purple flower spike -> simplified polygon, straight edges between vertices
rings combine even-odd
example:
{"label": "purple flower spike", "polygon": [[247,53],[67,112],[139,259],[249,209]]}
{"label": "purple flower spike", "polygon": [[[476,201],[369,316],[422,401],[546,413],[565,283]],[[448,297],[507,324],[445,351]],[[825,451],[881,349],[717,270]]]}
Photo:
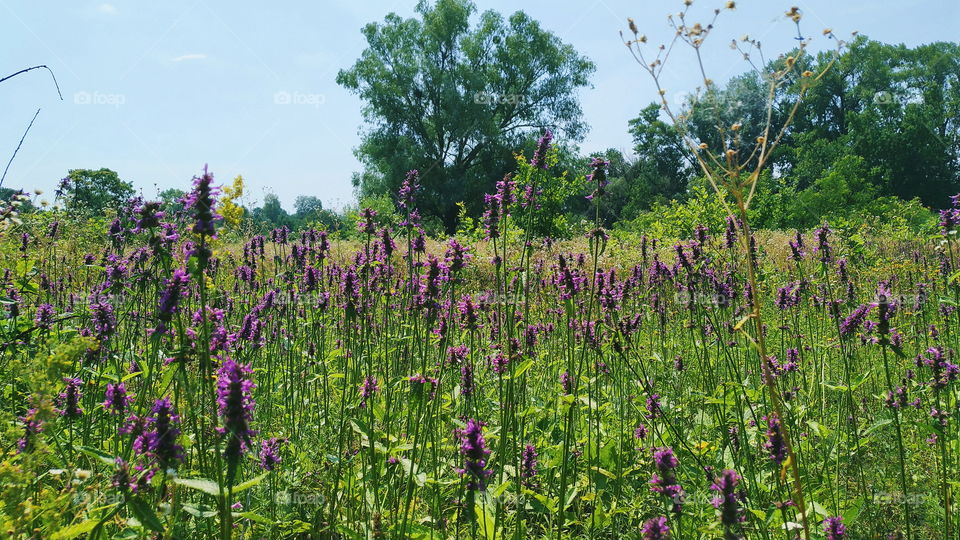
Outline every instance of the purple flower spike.
{"label": "purple flower spike", "polygon": [[285,439],[280,439],[273,437],[261,441],[260,458],[260,467],[264,470],[269,471],[273,471],[282,460],[280,456],[280,447],[287,442]]}
{"label": "purple flower spike", "polygon": [[117,415],[123,415],[134,398],[134,395],[127,392],[125,384],[121,382],[116,384],[108,383],[106,388],[105,399],[103,406],[110,414]]}
{"label": "purple flower spike", "polygon": [[823,523],[823,529],[826,534],[827,540],[840,540],[846,537],[846,527],[842,524],[843,518],[841,517],[827,517]]}
{"label": "purple flower spike", "polygon": [[490,453],[486,446],[482,431],[482,423],[475,419],[469,419],[465,429],[459,430],[458,434],[461,441],[460,453],[464,458],[464,467],[458,470],[460,475],[468,477],[467,490],[485,491],[485,479],[494,473],[487,469],[487,459]]}
{"label": "purple flower spike", "polygon": [[229,465],[234,469],[240,457],[250,446],[251,438],[257,433],[250,427],[255,403],[251,392],[256,386],[250,377],[253,372],[249,366],[240,364],[229,357],[222,362],[217,375],[217,395],[218,411],[225,425],[217,430],[228,438],[224,453]]}
{"label": "purple flower spike", "polygon": [[721,522],[725,528],[731,527],[745,520],[742,509],[740,506],[740,495],[737,488],[739,483],[742,479],[735,470],[729,469],[723,471],[710,487],[710,489],[717,492],[717,496],[712,499],[712,505],[717,509],[721,511]]}
{"label": "purple flower spike", "polygon": [[663,516],[648,519],[644,524],[641,531],[643,540],[670,540],[670,530],[667,524],[667,518]]}
{"label": "purple flower spike", "polygon": [[546,129],[538,141],[536,149],[530,163],[533,167],[546,170],[549,166],[546,160],[554,134],[548,129]]}

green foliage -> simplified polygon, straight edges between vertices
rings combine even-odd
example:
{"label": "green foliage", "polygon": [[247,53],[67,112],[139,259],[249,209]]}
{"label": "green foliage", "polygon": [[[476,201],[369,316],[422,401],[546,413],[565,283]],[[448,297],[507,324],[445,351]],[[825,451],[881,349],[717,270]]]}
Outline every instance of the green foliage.
{"label": "green foliage", "polygon": [[277,195],[273,193],[267,193],[264,197],[263,205],[254,209],[252,213],[253,219],[263,225],[273,228],[287,227],[292,228],[294,221],[283,207]]}
{"label": "green foliage", "polygon": [[586,85],[595,65],[521,11],[506,18],[492,10],[482,13],[474,26],[469,23],[476,6],[465,0],[438,0],[434,5],[423,1],[416,6],[417,18],[405,19],[390,13],[382,23],[370,23],[362,30],[368,46],[354,65],[338,74],[337,83],[358,94],[365,103],[364,116],[371,126],[356,152],[366,169],[353,180],[362,196],[396,193],[407,170],[418,169],[423,190],[418,204],[424,216],[438,216],[449,230],[455,223],[457,201],[464,201],[471,216],[479,215],[483,194],[512,167],[511,151],[519,147],[531,128],[553,127],[575,140],[586,131],[574,91]]}
{"label": "green foliage", "polygon": [[[797,174],[798,189],[805,189],[838,159],[850,154],[862,157],[871,171],[865,178],[877,196],[896,196],[906,200],[916,197],[928,206],[946,207],[948,196],[960,191],[960,168],[956,167],[960,153],[960,44],[940,42],[910,48],[876,42],[861,36],[853,41],[846,52],[820,82],[812,86],[796,119],[791,133],[775,165]],[[818,69],[830,61],[827,55],[820,55],[811,69]]]}
{"label": "green foliage", "polygon": [[168,214],[172,215],[183,210],[185,205],[180,201],[186,196],[186,192],[180,189],[170,188],[162,191],[158,194],[158,198],[162,203],[164,211]]}
{"label": "green foliage", "polygon": [[294,204],[295,214],[299,220],[317,216],[323,209],[322,201],[317,196],[310,196],[300,195],[295,200]]}
{"label": "green foliage", "polygon": [[66,209],[73,214],[87,216],[101,215],[107,209],[116,209],[134,195],[133,185],[129,182],[121,180],[116,172],[106,168],[102,168],[98,170],[78,169],[71,170],[61,184],[61,189]]}
{"label": "green foliage", "polygon": [[[825,220],[847,219],[869,221],[888,211],[907,212],[906,224],[914,230],[927,229],[931,214],[920,206],[946,207],[948,196],[960,191],[960,135],[960,46],[952,43],[936,43],[913,48],[883,44],[859,36],[822,79],[811,84],[804,103],[768,167],[758,184],[750,215],[756,227],[809,229]],[[612,159],[608,220],[631,220],[646,208],[652,212],[638,221],[652,225],[658,214],[666,217],[662,229],[674,230],[685,197],[699,198],[694,192],[686,193],[693,169],[684,163],[677,137],[659,118],[659,106],[650,104],[630,125],[639,157],[621,173],[615,173],[617,159]],[[754,140],[764,122],[766,95],[763,83],[753,74],[748,73],[687,99],[690,114],[676,127],[694,140],[715,147],[722,145],[716,127],[740,123],[742,140]],[[773,115],[782,120],[793,105],[801,81],[799,77],[794,85],[775,97]],[[802,56],[803,70],[822,71],[833,58],[826,52],[815,59]]]}
{"label": "green foliage", "polygon": [[724,230],[728,213],[721,199],[712,189],[702,185],[693,186],[686,201],[672,200],[667,203],[655,202],[650,210],[640,214],[637,218],[623,225],[626,230],[640,232],[661,238],[685,238],[691,236],[695,227],[699,224],[705,225],[714,233]]}

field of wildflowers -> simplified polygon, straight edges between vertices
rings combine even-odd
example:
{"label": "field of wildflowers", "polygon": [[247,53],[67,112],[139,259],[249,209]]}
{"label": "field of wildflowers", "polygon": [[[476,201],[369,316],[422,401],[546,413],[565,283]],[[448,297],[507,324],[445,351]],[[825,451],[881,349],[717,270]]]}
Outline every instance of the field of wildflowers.
{"label": "field of wildflowers", "polygon": [[[531,234],[544,212],[538,199],[556,178],[557,149],[548,130],[532,155],[485,196],[482,221],[446,240],[426,237],[417,207],[419,172],[410,170],[395,198],[398,216],[362,210],[352,239],[335,238],[321,230],[274,229],[268,237],[227,228],[213,175],[204,168],[176,213],[141,198],[131,200],[104,231],[55,211],[21,219],[6,208],[0,240],[0,430],[0,532],[11,538],[637,538],[652,539],[747,538],[957,538],[960,437],[960,370],[956,354],[960,340],[960,195],[940,215],[940,235],[887,237],[824,223],[811,232],[752,231],[746,217],[760,175],[800,103],[806,82],[823,75],[795,69],[802,47],[768,75],[771,102],[788,83],[800,91],[778,129],[770,117],[756,141],[740,141],[740,123],[721,128],[720,148],[687,139],[698,165],[731,214],[720,231],[699,224],[682,239],[609,232],[599,226],[608,162],[595,158],[589,176],[597,218],[586,238],[558,242]],[[643,38],[631,20],[631,50],[657,84],[669,48],[644,57]],[[678,38],[697,52],[714,25],[686,25],[682,12],[672,23]],[[683,114],[672,114],[661,89],[664,111],[683,133]]]}
{"label": "field of wildflowers", "polygon": [[[217,188],[206,170],[196,178],[183,213],[165,216],[154,202],[134,200],[103,235],[71,235],[59,221],[13,225],[3,236],[2,452],[0,516],[5,534],[23,537],[426,537],[863,538],[946,538],[955,533],[958,436],[958,301],[956,232],[960,208],[942,212],[942,236],[927,239],[849,238],[824,225],[811,233],[756,239],[733,217],[724,231],[698,227],[685,242],[614,236],[597,227],[585,240],[558,243],[530,238],[522,226],[537,215],[536,193],[550,174],[550,136],[543,137],[538,153],[487,197],[481,237],[426,240],[418,225],[416,170],[409,174],[398,197],[404,220],[393,230],[371,211],[363,212],[356,241],[334,244],[324,231],[305,230],[297,237],[282,229],[235,244],[218,237]],[[591,178],[602,198],[605,162],[596,160]]]}

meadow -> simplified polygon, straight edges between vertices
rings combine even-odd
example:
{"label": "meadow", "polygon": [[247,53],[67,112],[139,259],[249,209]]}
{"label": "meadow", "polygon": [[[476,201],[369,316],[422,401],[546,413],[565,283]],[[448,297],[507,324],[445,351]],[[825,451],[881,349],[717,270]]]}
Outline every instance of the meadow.
{"label": "meadow", "polygon": [[[0,527],[17,538],[386,538],[953,538],[957,531],[958,367],[957,207],[942,212],[941,234],[925,237],[846,229],[755,233],[734,217],[721,229],[699,226],[679,240],[593,229],[584,237],[555,242],[526,232],[539,211],[536,196],[548,166],[540,154],[490,194],[475,235],[427,239],[419,227],[417,174],[411,171],[397,196],[399,221],[392,227],[372,210],[361,211],[353,239],[343,240],[314,229],[251,236],[229,230],[217,215],[217,184],[207,171],[195,178],[183,211],[164,215],[158,203],[134,199],[105,230],[48,212],[8,225],[2,235],[3,302],[0,411]],[[591,179],[602,197],[605,162],[595,160]]]}
{"label": "meadow", "polygon": [[[630,18],[621,38],[656,89],[656,101],[630,123],[636,160],[610,150],[584,158],[571,145],[585,128],[573,90],[586,85],[594,66],[520,12],[508,21],[489,11],[475,34],[465,34],[474,5],[452,0],[417,6],[422,21],[392,16],[363,30],[372,48],[336,80],[369,102],[363,116],[372,126],[357,153],[371,168],[353,177],[360,205],[337,214],[312,195],[299,197],[292,217],[271,193],[259,208],[246,209],[242,175],[225,184],[205,168],[188,184],[146,200],[110,169],[71,169],[49,205],[8,186],[0,201],[0,532],[17,539],[234,538],[507,538],[780,539],[960,539],[956,494],[960,481],[960,311],[960,197],[956,188],[955,106],[940,71],[955,43],[905,50],[854,37],[851,54],[829,27],[820,34],[836,48],[809,57],[799,7],[785,12],[797,34],[791,51],[769,59],[749,34],[730,45],[752,68],[724,89],[707,76],[701,48],[728,1],[700,23],[686,22],[691,0],[667,19],[673,40],[655,47]],[[691,53],[681,68],[699,72],[703,86],[683,100],[665,88],[664,64],[676,46]],[[547,72],[549,81],[517,87],[500,74]],[[437,57],[464,59],[464,66],[435,70]],[[915,68],[883,71],[893,60]]]}

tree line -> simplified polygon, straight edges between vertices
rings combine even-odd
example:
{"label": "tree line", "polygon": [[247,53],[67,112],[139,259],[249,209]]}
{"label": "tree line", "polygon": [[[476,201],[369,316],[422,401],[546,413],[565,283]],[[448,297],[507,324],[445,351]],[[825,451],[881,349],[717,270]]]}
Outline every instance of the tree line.
{"label": "tree line", "polygon": [[[363,168],[352,176],[360,206],[374,206],[389,212],[406,171],[418,169],[422,188],[419,205],[426,226],[435,232],[454,231],[463,219],[480,217],[484,193],[491,193],[496,182],[517,169],[518,156],[531,156],[540,136],[548,130],[554,134],[555,170],[564,171],[562,190],[555,195],[555,209],[569,223],[593,219],[585,177],[591,157],[608,159],[610,184],[600,212],[607,227],[649,221],[650,213],[697,198],[702,181],[676,129],[663,121],[660,106],[653,102],[624,123],[633,146],[581,155],[577,145],[588,129],[576,93],[588,85],[595,64],[521,11],[506,17],[492,10],[477,15],[475,6],[467,0],[439,0],[419,3],[412,19],[391,14],[362,28],[368,46],[352,66],[339,72],[337,82],[362,98],[365,127],[356,154]],[[960,44],[940,41],[915,47],[881,43],[860,35],[852,41],[831,69],[807,91],[804,104],[776,151],[758,195],[758,225],[773,228],[810,227],[837,213],[889,211],[895,201],[914,201],[930,208],[943,208],[960,188]],[[754,137],[766,114],[767,86],[755,70],[748,70],[723,84],[684,97],[685,117],[681,127],[695,141],[716,142],[717,126],[743,126],[742,137]],[[357,206],[337,212],[324,208],[318,195],[298,196],[291,213],[284,209],[276,195],[268,193],[258,207],[238,209],[241,216],[260,227],[296,227],[318,223],[334,230],[343,226]],[[95,215],[134,195],[133,185],[109,169],[69,171],[63,199],[72,211]],[[774,101],[772,115],[788,115],[795,95],[789,86]],[[817,73],[833,58],[827,53],[799,57],[804,68]],[[171,188],[158,196],[174,212],[183,193]]]}

